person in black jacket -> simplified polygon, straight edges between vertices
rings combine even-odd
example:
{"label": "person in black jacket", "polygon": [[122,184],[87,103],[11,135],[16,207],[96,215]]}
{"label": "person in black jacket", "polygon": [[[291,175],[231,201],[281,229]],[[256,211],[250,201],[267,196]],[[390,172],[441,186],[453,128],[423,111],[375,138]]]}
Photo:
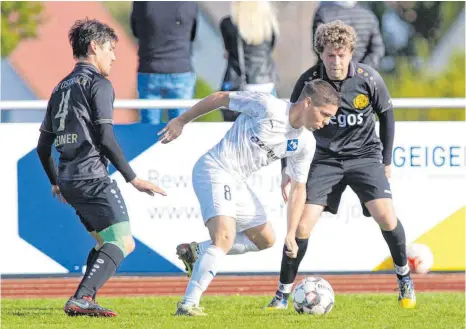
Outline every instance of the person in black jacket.
{"label": "person in black jacket", "polygon": [[[196,75],[193,71],[191,60],[192,43],[196,37],[197,15],[197,4],[193,1],[134,1],[131,16],[131,27],[133,34],[139,41],[138,93],[140,99],[192,99],[194,94]],[[140,114],[142,123],[158,124],[162,122],[162,109],[141,109]],[[183,113],[187,109],[170,109],[167,118],[172,119]]]}
{"label": "person in black jacket", "polygon": [[380,32],[379,21],[372,11],[363,7],[358,5],[356,1],[325,1],[321,3],[314,16],[312,32],[314,40],[317,29],[319,25],[331,22],[331,21],[340,20],[354,28],[356,32],[356,45],[353,54],[352,60],[357,63],[367,64],[373,68],[377,69],[385,52],[385,46]]}
{"label": "person in black jacket", "polygon": [[[392,200],[392,193],[389,181],[395,127],[393,105],[384,81],[377,71],[367,65],[350,61],[355,45],[356,36],[353,28],[339,21],[329,23],[320,25],[316,32],[314,47],[323,61],[312,67],[302,74],[296,83],[290,101],[295,102],[307,82],[317,79],[322,79],[330,83],[341,95],[341,104],[336,115],[330,119],[330,124],[314,133],[316,140],[316,151],[311,166],[307,182],[307,196],[305,208],[297,230],[287,237],[287,240],[295,239],[298,249],[297,257],[292,258],[287,255],[287,246],[284,247],[278,289],[268,308],[273,309],[285,309],[288,305],[288,299],[301,262],[306,252],[311,231],[321,215],[325,211],[337,214],[342,194],[348,185],[356,193],[362,205],[364,215],[376,221],[387,244],[394,262],[399,288],[398,302],[402,308],[414,308],[417,303],[406,252],[406,236],[402,223],[396,216]],[[288,198],[289,177],[282,170],[282,194],[286,203]],[[376,135],[375,113],[380,119],[380,138]],[[354,240],[364,237],[354,236]],[[282,162],[282,166],[286,167],[286,163]],[[359,253],[354,257],[362,257]]]}
{"label": "person in black jacket", "polygon": [[[225,57],[228,61],[226,70],[222,85],[220,90],[227,91],[240,90],[266,92],[276,95],[275,84],[278,77],[274,62],[272,58],[272,53],[279,35],[279,26],[274,9],[270,3],[266,1],[239,1],[232,2],[231,15],[225,17],[221,20],[220,28],[224,42],[225,50]],[[223,109],[224,121],[235,121],[238,114],[227,109]],[[238,40],[242,42],[243,55],[242,57],[238,47]],[[241,69],[241,62],[243,62],[244,70]]]}
{"label": "person in black jacket", "polygon": [[[51,190],[53,196],[73,207],[86,229],[97,240],[97,245],[91,248],[87,260],[87,268],[83,278],[75,294],[67,302],[63,310],[69,315],[108,316],[116,316],[116,313],[95,303],[95,296],[98,290],[115,272],[124,258],[134,250],[135,244],[130,228],[128,211],[116,182],[109,177],[107,167],[110,161],[126,180],[138,190],[153,195],[157,193],[165,195],[164,191],[150,182],[138,178],[127,161],[114,135],[113,128],[113,103],[115,95],[111,82],[106,78],[110,73],[115,56],[114,50],[118,39],[113,29],[98,20],[77,20],[69,32],[69,38],[73,51],[73,55],[77,62],[72,72],[59,82],[52,92],[41,127],[37,150],[42,165],[52,185]],[[58,173],[51,151],[53,144],[60,155]],[[61,248],[72,248],[77,241],[70,241],[69,245]]]}

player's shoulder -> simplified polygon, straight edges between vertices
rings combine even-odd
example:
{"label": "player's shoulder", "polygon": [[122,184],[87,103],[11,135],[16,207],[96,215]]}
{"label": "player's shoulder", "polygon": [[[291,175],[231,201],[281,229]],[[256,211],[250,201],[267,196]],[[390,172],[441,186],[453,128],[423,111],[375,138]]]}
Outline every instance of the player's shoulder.
{"label": "player's shoulder", "polygon": [[320,63],[313,66],[301,74],[300,78],[298,79],[304,83],[305,82],[311,81],[315,79],[318,79],[321,75],[321,63]]}
{"label": "player's shoulder", "polygon": [[355,75],[362,78],[368,80],[366,79],[373,80],[369,78],[372,77],[373,79],[381,77],[379,72],[377,70],[370,66],[366,64],[360,63],[354,63],[355,67]]}
{"label": "player's shoulder", "polygon": [[359,63],[355,64],[355,77],[356,77],[360,79],[368,86],[372,88],[373,87],[375,88],[377,84],[383,84],[383,79],[377,70],[366,64]]}
{"label": "player's shoulder", "polygon": [[92,89],[94,93],[99,92],[109,92],[113,93],[114,90],[111,81],[105,77],[99,74],[95,74],[92,76],[91,89]]}

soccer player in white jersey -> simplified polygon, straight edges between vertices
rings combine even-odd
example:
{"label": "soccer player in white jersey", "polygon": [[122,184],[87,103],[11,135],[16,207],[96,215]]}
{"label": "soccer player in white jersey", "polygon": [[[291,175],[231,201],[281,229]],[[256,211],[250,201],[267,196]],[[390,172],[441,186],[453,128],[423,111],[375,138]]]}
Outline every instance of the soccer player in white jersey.
{"label": "soccer player in white jersey", "polygon": [[[287,213],[288,227],[285,242],[290,257],[296,258],[298,248],[295,239],[295,232],[303,210],[306,197],[305,189],[308,173],[315,149],[315,140],[311,131],[323,128],[336,113],[340,102],[339,94],[329,83],[322,80],[315,80],[305,86],[298,101],[294,104],[267,94],[252,92],[217,92],[205,98],[180,116],[172,120],[159,132],[161,143],[167,143],[175,139],[181,134],[184,125],[196,118],[220,107],[228,108],[241,114],[220,142],[199,159],[193,168],[193,186],[201,207],[203,219],[212,240],[199,244],[199,248],[193,248],[188,244],[178,246],[177,253],[192,274],[183,301],[179,303],[175,315],[194,316],[207,315],[199,305],[201,296],[215,276],[227,254],[238,254],[266,249],[274,244],[275,236],[271,225],[267,222],[266,213],[258,198],[248,185],[247,179],[254,172],[276,160],[288,157],[287,173],[292,180]],[[194,249],[201,249],[199,255]]]}

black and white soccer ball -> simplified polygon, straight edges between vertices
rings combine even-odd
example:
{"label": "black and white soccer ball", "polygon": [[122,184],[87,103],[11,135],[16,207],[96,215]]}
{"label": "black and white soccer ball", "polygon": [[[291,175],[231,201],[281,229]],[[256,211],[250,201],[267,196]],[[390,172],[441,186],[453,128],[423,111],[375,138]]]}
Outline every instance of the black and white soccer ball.
{"label": "black and white soccer ball", "polygon": [[294,289],[292,295],[293,305],[296,311],[301,314],[318,315],[327,314],[332,310],[335,300],[334,292],[330,284],[322,278],[318,277],[307,277],[300,282]]}

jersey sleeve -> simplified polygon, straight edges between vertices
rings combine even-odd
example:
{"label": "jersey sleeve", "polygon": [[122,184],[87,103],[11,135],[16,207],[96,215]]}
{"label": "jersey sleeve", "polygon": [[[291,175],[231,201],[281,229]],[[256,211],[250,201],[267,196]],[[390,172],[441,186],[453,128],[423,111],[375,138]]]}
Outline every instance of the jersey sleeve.
{"label": "jersey sleeve", "polygon": [[115,97],[114,89],[110,81],[106,79],[100,79],[94,83],[91,89],[91,97],[92,119],[94,124],[99,124],[108,123],[113,124],[113,104]]}
{"label": "jersey sleeve", "polygon": [[47,133],[57,135],[53,132],[52,117],[52,112],[51,105],[51,101],[49,100],[47,107],[46,113],[42,122],[41,126],[39,130]]}
{"label": "jersey sleeve", "polygon": [[371,92],[372,96],[372,104],[373,108],[376,113],[382,113],[393,108],[392,102],[387,88],[383,79],[377,71],[373,70],[372,74],[374,79],[370,83]]}
{"label": "jersey sleeve", "polygon": [[303,146],[300,152],[292,156],[287,158],[286,174],[293,180],[300,183],[306,183],[308,178],[309,169],[314,156],[316,146],[315,139],[313,138],[307,141]]}
{"label": "jersey sleeve", "polygon": [[268,95],[263,93],[258,92],[244,91],[237,92],[231,92],[229,95],[229,109],[233,111],[243,113],[249,116],[254,118],[265,117],[268,112]]}

